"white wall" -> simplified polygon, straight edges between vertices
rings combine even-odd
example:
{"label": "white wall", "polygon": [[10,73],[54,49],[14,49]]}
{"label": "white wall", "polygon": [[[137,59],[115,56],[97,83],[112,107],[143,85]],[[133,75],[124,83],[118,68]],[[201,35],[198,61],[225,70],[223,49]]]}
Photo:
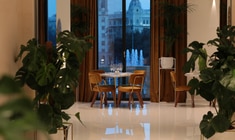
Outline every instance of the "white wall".
{"label": "white wall", "polygon": [[[16,71],[17,71],[20,66],[21,63],[15,63],[14,59],[18,53],[21,44],[26,44],[28,40],[34,37],[35,35],[35,23],[34,0],[0,0],[0,20],[1,18],[0,27],[0,65],[1,63],[0,72],[0,77],[4,74],[8,74],[14,76]],[[25,93],[32,97],[34,95],[34,91],[31,90],[27,88],[25,88]],[[4,98],[0,97],[0,103],[3,102]]]}
{"label": "white wall", "polygon": [[[194,9],[196,9],[192,12],[188,13],[188,39],[188,44],[192,42],[193,41],[197,41],[205,43],[210,40],[215,38],[216,37],[216,30],[218,26],[219,28],[219,7],[220,3],[219,0],[189,0],[189,3],[194,5]],[[209,55],[213,53],[216,50],[211,48],[208,48],[207,46],[207,51]]]}
{"label": "white wall", "polygon": [[[207,41],[213,39],[217,37],[216,34],[216,30],[218,26],[219,28],[219,0],[188,0],[188,3],[193,4],[194,11],[189,13],[188,14],[187,20],[188,24],[188,34],[187,38],[188,40],[188,44],[189,44],[193,41],[198,41],[203,43],[207,43]],[[215,51],[215,48],[211,47],[205,47],[209,56],[211,54]],[[206,101],[199,96],[196,96],[195,99],[196,100],[195,103],[196,105],[199,101]],[[188,101],[186,102],[190,102],[191,98],[187,98]],[[191,78],[193,77],[188,77],[188,82]],[[198,70],[198,66],[197,65],[195,69]],[[188,54],[188,58],[190,55],[191,54]],[[186,97],[190,97],[189,95]]]}
{"label": "white wall", "polygon": [[57,15],[56,13],[57,21],[57,28],[59,28],[60,28],[60,27],[58,27],[58,23],[59,19],[61,21],[61,31],[66,30],[70,30],[71,27],[70,22],[70,0],[58,0],[56,1],[57,7]]}
{"label": "white wall", "polygon": [[18,53],[19,48],[21,44],[26,44],[27,40],[30,38],[34,37],[34,22],[34,0],[0,0],[0,16],[1,20],[0,25],[0,62],[1,66],[0,71],[0,75],[7,73],[8,74],[14,75],[16,70],[18,67],[14,60],[15,57]]}
{"label": "white wall", "polygon": [[232,6],[231,9],[231,14],[232,20],[231,18],[232,24],[233,25],[235,25],[235,1],[233,0],[230,1],[230,2]]}

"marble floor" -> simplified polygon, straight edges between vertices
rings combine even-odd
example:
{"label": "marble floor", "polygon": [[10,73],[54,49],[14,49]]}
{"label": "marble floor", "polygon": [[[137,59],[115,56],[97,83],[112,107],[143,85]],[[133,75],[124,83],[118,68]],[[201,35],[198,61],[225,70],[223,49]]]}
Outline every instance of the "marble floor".
{"label": "marble floor", "polygon": [[[76,102],[73,107],[68,110],[72,117],[69,121],[73,123],[73,140],[200,140],[200,135],[199,124],[202,117],[209,109],[214,113],[214,108],[209,106],[209,103],[205,101],[196,102],[196,104],[194,108],[191,107],[191,102],[183,103],[179,103],[175,108],[173,103],[168,103],[164,102],[158,103],[154,103],[147,101],[144,102],[144,107],[142,108],[139,107],[138,101],[135,101],[135,103],[131,109],[129,109],[126,102],[122,102],[121,106],[118,108],[113,107],[112,101],[109,101],[109,104],[103,108],[99,108],[99,101],[97,101],[92,108],[89,103]],[[74,115],[76,112],[80,112],[81,121],[85,124],[83,125],[75,119]],[[71,132],[69,135],[71,138]]]}

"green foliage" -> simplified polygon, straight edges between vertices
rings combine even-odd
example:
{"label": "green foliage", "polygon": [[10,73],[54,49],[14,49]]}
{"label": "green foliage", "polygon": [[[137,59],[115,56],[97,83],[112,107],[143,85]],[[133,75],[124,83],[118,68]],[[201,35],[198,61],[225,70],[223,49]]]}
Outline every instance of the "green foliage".
{"label": "green foliage", "polygon": [[75,97],[74,90],[77,86],[80,72],[79,67],[83,60],[87,51],[91,48],[91,43],[88,42],[91,37],[87,36],[88,37],[79,38],[75,36],[72,32],[64,31],[59,33],[56,39],[57,41],[57,46],[53,47],[49,45],[41,45],[34,39],[29,40],[26,46],[22,44],[20,52],[17,59],[22,58],[22,66],[16,73],[15,78],[18,83],[22,86],[26,84],[32,89],[36,91],[36,96],[34,100],[34,106],[37,110],[39,116],[46,126],[49,133],[56,133],[58,128],[63,127],[63,120],[69,120],[71,117],[62,110],[70,108],[75,102]]}
{"label": "green foliage", "polygon": [[89,30],[89,10],[86,8],[82,7],[79,5],[72,5],[71,8],[71,29],[75,34],[75,35],[79,37],[81,36],[85,36],[83,35],[88,34]]}
{"label": "green foliage", "polygon": [[190,94],[193,95],[196,93],[197,95],[198,93],[198,88],[197,88],[199,84],[199,80],[196,78],[194,78],[190,80],[188,84],[188,86],[190,86],[191,87],[189,91]]}
{"label": "green foliage", "polygon": [[44,127],[39,120],[37,115],[35,111],[34,110],[32,100],[26,97],[26,96],[22,91],[20,87],[15,81],[13,77],[6,75],[4,75],[0,80],[0,92],[1,98],[5,97],[6,101],[1,104],[0,107],[0,121],[1,119],[0,128],[0,136],[5,140],[24,140],[26,139],[25,134],[30,133],[31,133],[36,130],[44,130]]}
{"label": "green foliage", "polygon": [[223,115],[219,114],[215,116],[213,115],[211,111],[207,111],[209,112],[205,115],[203,117],[202,121],[200,122],[200,126],[199,126],[203,135],[207,138],[211,137],[212,136],[217,132],[223,132],[229,129],[229,128],[231,124],[230,124],[231,122]]}
{"label": "green foliage", "polygon": [[184,49],[185,54],[186,53],[191,53],[191,55],[189,59],[185,64],[183,67],[183,71],[186,72],[190,72],[190,70],[194,71],[195,69],[195,62],[198,58],[199,59],[198,62],[200,68],[198,69],[200,70],[204,69],[206,67],[207,57],[207,53],[205,49],[202,47],[206,44],[202,43],[201,43],[197,41],[194,41],[188,45],[190,46]]}
{"label": "green foliage", "polygon": [[[201,133],[207,138],[211,137],[217,132],[223,132],[233,127],[232,126],[233,121],[231,119],[235,111],[235,49],[234,45],[235,41],[235,26],[229,26],[229,25],[221,28],[217,28],[217,38],[208,41],[207,45],[211,47],[215,47],[218,49],[210,56],[210,60],[208,65],[200,71],[200,81],[195,88],[198,93],[204,98],[209,101],[216,99],[218,104],[218,109],[216,105],[215,108],[216,112],[217,113],[213,114],[209,111],[206,115],[204,115],[202,120],[200,124]],[[189,45],[194,49],[187,48],[185,52],[191,52],[192,54],[191,58],[187,62],[185,67],[191,66],[190,68],[186,68],[186,72],[190,70],[190,69],[194,70],[196,59],[200,56],[204,57],[203,56],[203,52],[201,52],[203,44],[195,41]]]}
{"label": "green foliage", "polygon": [[184,29],[183,31],[183,26],[179,23],[178,22],[180,16],[182,16],[182,14],[193,11],[192,4],[185,3],[178,5],[177,5],[170,1],[164,1],[160,3],[160,15],[164,17],[164,21],[163,25],[164,29],[164,36],[163,38],[165,42],[166,47],[166,51],[165,55],[168,56],[169,56],[170,52],[171,52],[175,42],[179,39],[179,35],[182,33],[187,33]]}

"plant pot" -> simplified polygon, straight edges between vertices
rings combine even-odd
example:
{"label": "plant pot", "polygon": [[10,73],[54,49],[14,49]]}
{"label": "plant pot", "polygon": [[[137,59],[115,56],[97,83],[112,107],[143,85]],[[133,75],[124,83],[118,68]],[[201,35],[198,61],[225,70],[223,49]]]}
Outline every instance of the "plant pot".
{"label": "plant pot", "polygon": [[166,69],[168,69],[173,68],[174,64],[174,58],[172,57],[162,57],[161,56],[160,61],[161,68]]}

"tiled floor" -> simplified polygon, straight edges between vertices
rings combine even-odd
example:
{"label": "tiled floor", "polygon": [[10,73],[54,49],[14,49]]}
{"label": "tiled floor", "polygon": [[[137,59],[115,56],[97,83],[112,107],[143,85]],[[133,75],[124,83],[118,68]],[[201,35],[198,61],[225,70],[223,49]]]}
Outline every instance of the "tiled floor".
{"label": "tiled floor", "polygon": [[177,107],[175,108],[173,103],[167,103],[163,102],[159,103],[154,103],[146,101],[144,103],[144,108],[140,108],[138,103],[136,100],[132,109],[130,111],[126,102],[122,102],[122,105],[118,108],[113,107],[113,104],[109,104],[109,105],[101,109],[99,107],[99,102],[97,101],[91,109],[90,103],[83,103],[79,102],[75,103],[73,107],[68,111],[71,114],[75,114],[76,112],[80,112],[81,119],[85,126],[76,121],[74,117],[69,121],[73,123],[73,140],[200,140],[199,124],[203,114],[210,110],[214,112],[214,108],[209,106],[209,103],[205,101],[196,102],[195,108],[192,108],[190,103],[179,103]]}

